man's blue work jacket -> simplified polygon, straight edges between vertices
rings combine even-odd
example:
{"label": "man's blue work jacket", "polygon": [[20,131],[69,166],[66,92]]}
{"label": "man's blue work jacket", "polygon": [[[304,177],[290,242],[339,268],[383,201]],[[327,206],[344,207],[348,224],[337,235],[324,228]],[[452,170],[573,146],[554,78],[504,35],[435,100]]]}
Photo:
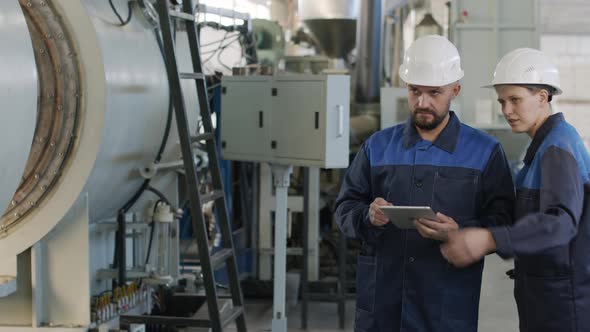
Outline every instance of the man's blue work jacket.
{"label": "man's blue work jacket", "polygon": [[496,241],[498,254],[504,257],[515,257],[515,292],[520,322],[520,330],[524,332],[547,332],[590,331],[590,158],[582,140],[574,128],[565,121],[561,112],[549,117],[535,134],[524,160],[525,165],[516,177],[517,197],[515,209],[515,224],[510,227],[495,227],[490,229]]}
{"label": "man's blue work jacket", "polygon": [[502,225],[511,223],[514,200],[514,189],[509,167],[500,144],[494,138],[461,123],[454,113],[450,112],[449,122],[434,142],[422,140],[410,121],[375,133],[365,142],[348,169],[336,205],[337,223],[347,236],[361,239],[362,249],[357,261],[357,294],[355,331],[420,331],[443,332],[455,331],[468,332],[477,330],[478,310],[483,260],[465,269],[457,269],[445,261],[440,252],[440,242],[422,238],[416,230],[401,230],[390,224],[383,228],[371,226],[368,215],[369,204],[379,196],[396,205],[426,206],[453,218],[461,227]]}

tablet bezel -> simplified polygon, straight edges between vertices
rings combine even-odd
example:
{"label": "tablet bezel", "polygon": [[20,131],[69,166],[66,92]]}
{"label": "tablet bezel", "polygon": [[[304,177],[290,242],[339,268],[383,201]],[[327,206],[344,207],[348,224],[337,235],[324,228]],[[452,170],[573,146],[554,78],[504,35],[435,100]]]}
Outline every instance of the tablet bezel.
{"label": "tablet bezel", "polygon": [[397,227],[401,229],[415,229],[414,220],[422,218],[426,219],[437,220],[436,214],[430,207],[426,206],[379,206],[380,209],[390,221],[392,223]]}

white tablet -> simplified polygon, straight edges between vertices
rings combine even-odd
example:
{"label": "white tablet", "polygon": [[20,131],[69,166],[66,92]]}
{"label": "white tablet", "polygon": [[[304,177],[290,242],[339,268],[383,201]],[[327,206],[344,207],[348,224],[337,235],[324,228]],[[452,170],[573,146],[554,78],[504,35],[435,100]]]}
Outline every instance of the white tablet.
{"label": "white tablet", "polygon": [[401,229],[415,229],[414,220],[422,218],[426,219],[437,220],[436,215],[430,207],[424,206],[381,206],[380,209],[389,219],[394,225]]}

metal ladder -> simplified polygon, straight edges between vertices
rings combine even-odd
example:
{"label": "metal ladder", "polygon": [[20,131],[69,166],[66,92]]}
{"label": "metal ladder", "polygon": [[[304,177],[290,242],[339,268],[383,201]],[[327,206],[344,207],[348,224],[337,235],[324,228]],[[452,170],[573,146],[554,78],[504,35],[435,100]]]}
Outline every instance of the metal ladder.
{"label": "metal ladder", "polygon": [[[229,221],[221,176],[217,149],[208,100],[205,76],[203,72],[193,5],[191,0],[182,0],[182,11],[169,10],[168,0],[158,0],[156,4],[162,34],[168,80],[174,108],[185,172],[185,177],[193,230],[196,237],[203,277],[208,315],[208,319],[201,319],[199,313],[192,317],[146,316],[122,316],[121,321],[127,324],[140,323],[148,323],[165,325],[208,328],[215,332],[221,332],[225,326],[235,320],[239,332],[247,332],[243,307],[243,298],[239,278],[231,228]],[[195,80],[204,133],[196,136],[190,135],[185,103],[180,82],[181,78]],[[193,73],[180,73],[177,65],[171,25],[174,19],[182,20],[187,32],[193,67]],[[206,141],[206,148],[209,159],[209,168],[213,184],[213,191],[205,195],[200,194],[196,167],[193,157],[192,143]],[[201,206],[214,199],[223,241],[223,248],[213,255],[209,252],[206,226]],[[231,302],[229,306],[221,300],[217,293],[214,271],[226,264],[227,269]]]}

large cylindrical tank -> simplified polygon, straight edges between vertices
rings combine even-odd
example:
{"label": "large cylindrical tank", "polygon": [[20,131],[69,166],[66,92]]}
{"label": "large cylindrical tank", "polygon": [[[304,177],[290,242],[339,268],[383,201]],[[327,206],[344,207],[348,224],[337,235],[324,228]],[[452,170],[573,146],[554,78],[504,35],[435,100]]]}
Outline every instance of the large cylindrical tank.
{"label": "large cylindrical tank", "polygon": [[0,164],[0,207],[7,207],[20,182],[30,151],[35,127],[37,103],[37,73],[35,63],[31,60],[33,56],[32,44],[21,9],[17,2],[5,2],[0,3],[0,38],[3,42],[3,46],[0,50],[2,60],[0,64],[2,74],[0,76],[0,108],[3,119],[0,123],[0,134],[1,140],[0,151],[3,160]]}
{"label": "large cylindrical tank", "polygon": [[[136,2],[131,2],[132,20],[123,27],[107,1],[38,0],[0,1],[0,32],[4,45],[0,50],[0,73],[0,97],[3,103],[4,121],[0,122],[0,132],[5,138],[0,149],[4,156],[0,171],[0,207],[7,207],[0,221],[0,257],[12,257],[30,247],[56,226],[80,197],[88,195],[89,220],[98,221],[113,217],[118,209],[136,192],[143,180],[137,170],[153,161],[163,136],[168,112],[169,98],[168,84],[163,58],[157,43],[153,27]],[[186,34],[179,30],[177,37],[177,57],[182,71],[191,71]],[[198,112],[194,82],[186,81],[183,85],[190,118],[195,120]],[[178,158],[176,131],[174,124],[163,160]],[[112,3],[123,18],[127,16],[127,1],[116,0]],[[153,186],[166,186],[173,181],[173,177],[163,177],[153,182]]]}

